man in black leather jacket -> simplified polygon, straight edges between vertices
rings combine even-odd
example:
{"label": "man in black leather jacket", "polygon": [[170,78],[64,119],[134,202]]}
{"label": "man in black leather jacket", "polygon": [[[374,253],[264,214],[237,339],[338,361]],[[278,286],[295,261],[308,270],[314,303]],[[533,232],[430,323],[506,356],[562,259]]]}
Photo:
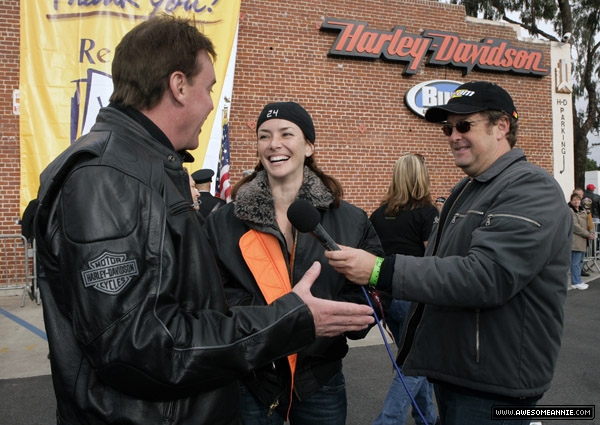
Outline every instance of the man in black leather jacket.
{"label": "man in black leather jacket", "polygon": [[309,287],[319,273],[320,265],[313,265],[292,292],[275,300],[270,306],[227,308],[216,264],[193,209],[188,176],[181,163],[190,157],[185,150],[197,148],[200,128],[214,106],[210,94],[215,81],[213,44],[187,20],[163,16],[147,20],[129,32],[117,46],[112,66],[114,89],[109,106],[102,109],[92,130],[64,152],[42,172],[34,230],[39,252],[39,275],[57,406],[57,424],[182,424],[229,425],[239,424],[239,395],[236,380],[253,370],[307,346],[318,336],[335,336],[344,332],[362,330],[374,322],[370,307],[313,298]]}

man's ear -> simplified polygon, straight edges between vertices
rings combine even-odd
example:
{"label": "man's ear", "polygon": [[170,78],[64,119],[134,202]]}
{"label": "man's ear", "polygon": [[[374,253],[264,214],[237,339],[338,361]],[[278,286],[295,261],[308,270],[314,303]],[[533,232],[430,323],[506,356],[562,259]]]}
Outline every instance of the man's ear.
{"label": "man's ear", "polygon": [[508,117],[506,116],[501,116],[503,117],[499,118],[496,124],[498,128],[505,136],[509,133],[510,129],[510,122]]}
{"label": "man's ear", "polygon": [[171,94],[176,102],[181,103],[181,104],[185,103],[185,97],[187,86],[187,80],[184,74],[180,71],[176,71],[171,74],[169,81],[169,87]]}

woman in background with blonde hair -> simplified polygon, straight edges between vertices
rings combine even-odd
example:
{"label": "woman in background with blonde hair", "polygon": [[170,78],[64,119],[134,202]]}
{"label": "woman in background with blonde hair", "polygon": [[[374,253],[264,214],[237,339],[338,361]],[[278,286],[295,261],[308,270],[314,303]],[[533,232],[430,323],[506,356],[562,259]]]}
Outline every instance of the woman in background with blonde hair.
{"label": "woman in background with blonde hair", "polygon": [[[379,236],[386,256],[394,254],[402,254],[422,257],[434,222],[438,217],[438,211],[433,202],[430,190],[430,180],[423,155],[405,154],[396,161],[388,190],[378,209],[374,211],[370,218]],[[382,410],[373,425],[403,425],[411,403],[410,399],[398,375],[396,374],[390,388]],[[435,423],[437,416],[433,401],[433,388],[425,377],[406,376],[405,381],[428,425]],[[393,299],[387,319],[388,325],[398,346],[403,323],[411,302]],[[417,425],[426,424],[413,406],[412,415]]]}

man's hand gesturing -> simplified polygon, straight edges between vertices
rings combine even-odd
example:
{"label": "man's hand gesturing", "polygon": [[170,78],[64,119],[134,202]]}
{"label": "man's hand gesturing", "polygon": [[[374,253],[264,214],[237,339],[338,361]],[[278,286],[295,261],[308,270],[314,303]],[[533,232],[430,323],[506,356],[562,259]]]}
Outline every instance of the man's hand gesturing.
{"label": "man's hand gesturing", "polygon": [[345,302],[335,301],[318,298],[313,296],[310,290],[313,283],[320,273],[321,267],[320,263],[315,262],[298,283],[294,286],[293,290],[308,306],[313,316],[316,336],[324,336],[329,337],[336,336],[349,331],[358,331],[367,328],[370,324],[374,323],[373,311],[369,306]]}

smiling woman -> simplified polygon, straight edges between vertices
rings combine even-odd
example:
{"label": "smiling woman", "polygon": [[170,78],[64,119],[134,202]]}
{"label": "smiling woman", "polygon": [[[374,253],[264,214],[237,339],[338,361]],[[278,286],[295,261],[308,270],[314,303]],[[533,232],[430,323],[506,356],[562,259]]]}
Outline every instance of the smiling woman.
{"label": "smiling woman", "polygon": [[[314,143],[315,135],[314,126],[308,114],[300,105],[290,102],[270,105],[275,109],[264,109],[257,122],[258,154],[259,159],[270,178],[272,187],[278,181],[277,185],[292,184],[298,190],[302,181],[304,163],[306,158],[310,158],[314,152]],[[279,224],[285,228],[290,226],[283,218]]]}
{"label": "smiling woman", "polygon": [[[359,247],[374,253],[382,252],[378,238],[365,212],[341,199],[343,191],[339,182],[319,169],[314,158],[315,129],[311,116],[302,106],[294,102],[275,102],[265,106],[257,119],[257,141],[258,163],[252,173],[244,177],[232,190],[233,201],[210,215],[205,227],[220,269],[229,305],[268,305],[274,297],[291,289],[303,273],[316,261],[325,264],[324,251],[317,240],[308,234],[299,233],[288,218],[288,210],[295,201],[301,200],[314,207],[316,221],[338,242],[346,246]],[[341,361],[348,349],[346,338],[359,339],[367,335],[366,331],[333,338],[321,338],[297,354],[257,370],[242,382],[242,415],[245,423],[282,425],[287,418],[297,425],[344,425],[346,421],[346,393]],[[324,267],[310,290],[322,298],[349,301],[366,304],[367,300],[359,289],[330,267]]]}

